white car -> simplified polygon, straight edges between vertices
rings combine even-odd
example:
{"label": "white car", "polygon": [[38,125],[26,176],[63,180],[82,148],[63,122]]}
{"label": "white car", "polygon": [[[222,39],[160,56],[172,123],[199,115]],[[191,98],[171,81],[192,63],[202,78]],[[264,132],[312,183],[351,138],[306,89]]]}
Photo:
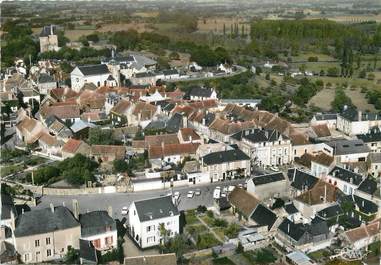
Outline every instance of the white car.
{"label": "white car", "polygon": [[226,185],[224,188],[223,186],[223,191],[224,193],[228,192],[228,187]]}
{"label": "white car", "polygon": [[201,189],[196,189],[195,192],[196,197],[197,196],[201,195]]}
{"label": "white car", "polygon": [[275,171],[279,171],[279,168],[275,166],[272,166],[271,165],[270,170]]}
{"label": "white car", "polygon": [[224,192],[222,192],[221,195],[221,197],[226,197],[228,195]]}
{"label": "white car", "polygon": [[175,191],[173,196],[176,201],[180,198],[180,192],[176,191],[176,193]]}
{"label": "white car", "polygon": [[126,206],[122,208],[121,213],[123,215],[127,215],[128,213],[128,206],[127,208]]}
{"label": "white car", "polygon": [[194,191],[188,191],[187,196],[187,198],[193,198],[195,193]]}
{"label": "white car", "polygon": [[228,191],[231,192],[234,190],[235,186],[231,185],[228,187]]}
{"label": "white car", "polygon": [[215,199],[219,199],[221,196],[221,190],[216,188],[213,193],[213,198]]}

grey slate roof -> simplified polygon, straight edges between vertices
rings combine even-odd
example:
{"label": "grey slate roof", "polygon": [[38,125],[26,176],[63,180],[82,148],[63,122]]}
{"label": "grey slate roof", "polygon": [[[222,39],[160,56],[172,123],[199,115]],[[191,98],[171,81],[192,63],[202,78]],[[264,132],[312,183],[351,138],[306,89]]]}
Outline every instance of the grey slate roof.
{"label": "grey slate roof", "polygon": [[338,166],[336,166],[331,170],[332,171],[328,174],[334,177],[342,180],[348,183],[352,183],[351,182],[355,185],[360,185],[363,179],[363,176],[354,172],[351,171]]}
{"label": "grey slate roof", "polygon": [[294,214],[300,211],[298,211],[298,210],[293,203],[287,203],[283,206],[285,210],[289,215]]}
{"label": "grey slate roof", "polygon": [[285,178],[282,172],[274,172],[276,173],[267,174],[259,176],[253,177],[252,180],[253,182],[256,186],[266,184],[275,182],[285,180]]}
{"label": "grey slate roof", "polygon": [[367,214],[372,214],[377,213],[378,209],[378,205],[375,203],[366,199],[360,197],[356,195],[352,195],[352,200],[356,205],[360,211],[361,212]]}
{"label": "grey slate roof", "polygon": [[340,139],[342,140],[334,140],[326,143],[334,149],[334,155],[343,155],[361,153],[368,153],[370,150],[368,146],[361,140],[357,139],[353,140]]}
{"label": "grey slate roof", "polygon": [[173,204],[171,196],[167,196],[163,197],[160,197],[143,200],[138,201],[134,201],[140,222],[148,221],[156,219],[159,219],[172,216],[179,215],[179,212],[176,206]]}
{"label": "grey slate roof", "polygon": [[358,188],[358,190],[366,193],[372,195],[376,192],[377,188],[377,182],[373,179],[369,177],[362,182]]}
{"label": "grey slate roof", "polygon": [[[233,135],[231,137],[235,139],[241,141],[242,139],[243,138],[249,141],[254,143],[271,142],[277,141],[281,138],[281,133],[279,131],[271,129],[262,129],[254,128],[256,129],[252,129],[244,130]],[[283,136],[283,138],[287,139],[287,137]]]}
{"label": "grey slate roof", "polygon": [[207,165],[212,165],[225,163],[230,162],[246,160],[250,160],[250,159],[244,152],[239,149],[232,149],[234,150],[229,150],[216,152],[210,153],[204,156],[203,158],[203,162]]}
{"label": "grey slate roof", "polygon": [[210,97],[213,91],[211,88],[204,88],[199,86],[196,86],[192,87],[189,93],[189,96],[204,97]]}
{"label": "grey slate roof", "polygon": [[277,219],[277,215],[269,209],[261,204],[258,204],[254,211],[250,217],[253,220],[259,225],[263,226],[267,225],[269,230],[271,229]]}
{"label": "grey slate roof", "polygon": [[301,223],[296,224],[286,218],[284,218],[282,222],[279,226],[278,229],[296,241],[299,241],[305,233],[306,231],[305,225],[304,225]]}
{"label": "grey slate roof", "polygon": [[176,133],[180,130],[179,129],[183,127],[183,117],[180,113],[176,113],[167,121],[166,126],[166,131],[170,133]]}
{"label": "grey slate roof", "polygon": [[343,211],[339,204],[335,204],[333,205],[323,209],[318,212],[317,213],[318,216],[323,219],[326,220],[337,216],[343,214]]}
{"label": "grey slate roof", "polygon": [[40,234],[46,233],[54,231],[67,229],[75,227],[80,226],[79,222],[76,220],[68,208],[62,206],[54,207],[54,214],[50,208],[39,209],[24,213],[17,218],[16,223],[16,228],[14,232],[16,237],[21,237]]}
{"label": "grey slate roof", "polygon": [[287,175],[288,173],[288,177],[291,182],[291,186],[298,190],[302,190],[306,188],[309,190],[318,182],[318,178],[312,175],[298,169],[294,168],[295,169],[289,169]]}
{"label": "grey slate roof", "polygon": [[116,230],[116,222],[108,215],[107,211],[94,211],[79,215],[79,221],[81,225],[81,234],[82,236],[86,236],[97,235],[97,234],[107,232],[106,227],[107,227],[111,228],[108,230],[112,231]]}
{"label": "grey slate roof", "polygon": [[42,84],[43,83],[48,83],[55,82],[55,80],[53,76],[43,73],[41,74],[40,75],[38,79],[38,83]]}
{"label": "grey slate roof", "polygon": [[369,159],[371,163],[381,163],[381,153],[376,153],[370,152],[372,153],[369,153],[368,159]]}
{"label": "grey slate roof", "polygon": [[83,75],[87,76],[98,75],[106,74],[110,74],[110,72],[106,64],[98,64],[96,65],[92,65],[78,66],[79,70],[81,71]]}
{"label": "grey slate roof", "polygon": [[357,138],[361,140],[366,143],[374,142],[378,142],[381,141],[381,132],[380,128],[376,127],[374,128],[373,128],[366,134],[357,135]]}
{"label": "grey slate roof", "polygon": [[[349,108],[340,113],[341,116],[346,119],[350,121],[358,121],[360,116],[360,112],[355,109],[351,108]],[[381,119],[381,115],[377,113],[363,112],[361,112],[361,119],[362,121],[379,120]]]}

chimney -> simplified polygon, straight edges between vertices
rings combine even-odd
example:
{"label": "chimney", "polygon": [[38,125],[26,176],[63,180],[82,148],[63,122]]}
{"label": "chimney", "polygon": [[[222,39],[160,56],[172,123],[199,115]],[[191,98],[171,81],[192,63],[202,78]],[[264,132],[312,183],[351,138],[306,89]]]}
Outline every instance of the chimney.
{"label": "chimney", "polygon": [[206,119],[204,118],[202,118],[202,125],[204,125],[205,127],[206,123]]}
{"label": "chimney", "polygon": [[192,136],[188,137],[190,138],[190,143],[194,143],[193,142]]}
{"label": "chimney", "polygon": [[288,224],[287,227],[287,232],[289,235],[290,231],[290,224]]}
{"label": "chimney", "polygon": [[108,214],[112,219],[113,215],[112,206],[108,206]]}
{"label": "chimney", "polygon": [[362,121],[362,111],[359,110],[358,113],[358,121]]}
{"label": "chimney", "polygon": [[51,23],[50,28],[50,30],[51,34],[49,35],[54,35],[53,30],[53,25]]}
{"label": "chimney", "polygon": [[[22,209],[22,212],[20,213],[24,214],[25,211],[23,207]],[[12,214],[14,213],[12,212],[11,210]]]}
{"label": "chimney", "polygon": [[325,185],[324,188],[324,203],[328,202],[327,201],[327,185]]}
{"label": "chimney", "polygon": [[62,204],[64,208],[65,206],[65,202],[63,200]]}
{"label": "chimney", "polygon": [[77,200],[75,199],[72,200],[73,212],[74,216],[77,220],[79,217],[79,204]]}
{"label": "chimney", "polygon": [[54,206],[51,202],[50,204],[50,208],[52,213],[54,213]]}

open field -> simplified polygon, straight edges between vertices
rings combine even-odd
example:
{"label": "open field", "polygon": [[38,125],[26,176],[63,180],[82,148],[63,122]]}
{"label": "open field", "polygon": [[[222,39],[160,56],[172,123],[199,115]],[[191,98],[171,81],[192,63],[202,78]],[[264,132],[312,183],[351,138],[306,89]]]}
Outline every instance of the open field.
{"label": "open field", "polygon": [[335,96],[335,89],[333,88],[325,88],[320,91],[313,97],[312,97],[308,103],[309,106],[315,106],[320,108],[324,111],[329,111],[331,108],[331,103],[333,100]]}
{"label": "open field", "polygon": [[[329,16],[331,15],[326,16],[322,16],[312,17],[315,18],[321,18],[330,20],[343,23],[358,23],[370,21],[375,21],[379,23],[381,22],[381,14],[376,15],[366,14],[354,14],[352,15],[341,15]],[[310,18],[311,17],[307,18],[310,19]]]}
{"label": "open field", "polygon": [[348,97],[351,98],[352,102],[358,109],[362,111],[366,111],[375,112],[376,110],[374,106],[374,105],[368,103],[366,98],[365,97],[365,93],[361,93],[359,88],[355,89],[346,89],[345,92]]}
{"label": "open field", "polygon": [[330,82],[334,88],[336,84],[339,84],[348,83],[349,86],[354,87],[359,87],[357,88],[365,87],[369,89],[374,89],[381,90],[381,85],[377,85],[375,81],[371,81],[366,79],[354,78],[331,77],[325,77],[327,76],[322,77],[318,76],[319,77],[311,77],[312,80],[322,80],[325,84],[329,82],[329,84]]}

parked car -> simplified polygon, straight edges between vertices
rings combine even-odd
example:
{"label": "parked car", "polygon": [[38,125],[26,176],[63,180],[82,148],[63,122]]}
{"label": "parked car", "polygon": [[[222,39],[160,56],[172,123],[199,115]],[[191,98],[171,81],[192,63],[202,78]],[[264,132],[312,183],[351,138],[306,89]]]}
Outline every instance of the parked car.
{"label": "parked car", "polygon": [[221,197],[226,197],[227,196],[226,192],[222,192],[221,195]]}
{"label": "parked car", "polygon": [[196,189],[195,192],[196,197],[197,196],[201,195],[201,189]]}
{"label": "parked car", "polygon": [[127,215],[128,213],[128,207],[126,206],[124,206],[121,211],[122,216],[123,215]]}
{"label": "parked car", "polygon": [[228,191],[231,192],[234,190],[235,186],[231,185],[228,187]]}
{"label": "parked car", "polygon": [[180,192],[176,191],[176,193],[175,191],[173,196],[176,201],[180,198]]}
{"label": "parked car", "polygon": [[218,187],[216,187],[213,193],[213,198],[215,199],[219,199],[221,196],[221,189]]}
{"label": "parked car", "polygon": [[275,171],[279,171],[279,168],[275,166],[272,166],[271,165],[270,170]]}
{"label": "parked car", "polygon": [[188,191],[187,196],[187,198],[193,198],[195,193],[194,191]]}

